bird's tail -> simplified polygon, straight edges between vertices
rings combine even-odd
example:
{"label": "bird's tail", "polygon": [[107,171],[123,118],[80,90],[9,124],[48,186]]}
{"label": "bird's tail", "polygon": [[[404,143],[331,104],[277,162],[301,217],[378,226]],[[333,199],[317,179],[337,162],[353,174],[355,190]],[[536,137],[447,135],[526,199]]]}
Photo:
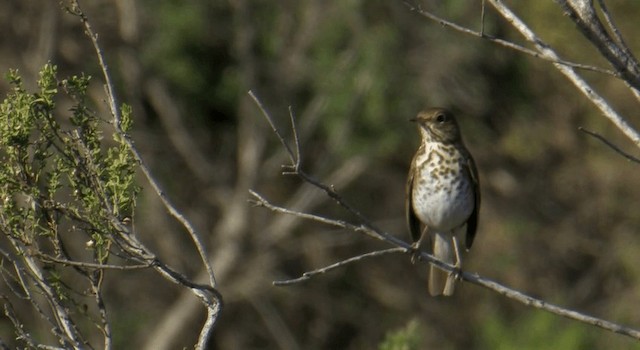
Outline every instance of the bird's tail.
{"label": "bird's tail", "polygon": [[[453,294],[455,285],[455,278],[454,274],[446,272],[431,264],[430,269],[429,284],[428,282],[429,293],[433,296],[441,295],[450,296]],[[443,233],[437,232],[431,236],[432,244],[432,251],[434,256],[438,259],[449,264],[454,265],[456,262],[455,250],[454,249],[452,237],[451,236]]]}

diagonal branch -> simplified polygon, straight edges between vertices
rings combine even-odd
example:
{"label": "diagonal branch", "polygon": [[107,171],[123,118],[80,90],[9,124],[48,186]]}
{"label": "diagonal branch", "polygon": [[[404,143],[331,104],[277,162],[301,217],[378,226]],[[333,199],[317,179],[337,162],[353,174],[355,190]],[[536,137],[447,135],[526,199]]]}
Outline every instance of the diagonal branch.
{"label": "diagonal branch", "polygon": [[[166,265],[162,263],[139,242],[131,235],[120,235],[122,239],[132,244],[132,248],[140,253],[143,259],[153,263],[153,267],[168,280],[188,287],[203,303],[207,310],[207,317],[201,330],[196,349],[204,349],[211,338],[214,327],[222,308],[222,296],[216,288],[217,284],[213,270],[200,236],[192,225],[168,198],[146,165],[129,135],[122,129],[121,120],[121,112],[117,105],[114,86],[101,48],[98,42],[98,36],[93,30],[87,17],[80,7],[79,0],[71,0],[71,6],[69,12],[79,17],[84,27],[85,32],[92,42],[95,51],[103,74],[110,112],[113,118],[113,124],[115,131],[125,142],[147,180],[169,213],[185,228],[194,244],[208,276],[208,285],[201,285],[193,283]],[[118,226],[118,222],[114,217],[113,224]],[[122,232],[128,232],[125,228]]]}
{"label": "diagonal branch", "polygon": [[174,218],[180,222],[187,231],[194,243],[204,265],[208,273],[211,285],[215,287],[216,283],[214,274],[203,245],[200,239],[200,236],[192,225],[172,203],[161,188],[146,165],[137,149],[134,145],[128,134],[123,131],[121,127],[121,114],[116,102],[115,92],[106,61],[98,41],[98,36],[93,30],[87,17],[80,7],[78,0],[72,0],[73,7],[70,11],[74,14],[80,17],[81,21],[85,28],[86,33],[89,37],[93,45],[101,67],[105,81],[110,111],[114,119],[114,127],[116,132],[124,139],[147,180],[159,197],[165,207]]}
{"label": "diagonal branch", "polygon": [[[575,320],[636,339],[640,341],[640,331],[628,327],[562,307],[531,296],[474,273],[461,271],[457,268],[444,262],[425,252],[419,251],[420,260],[425,260],[429,263],[445,271],[457,274],[461,280],[486,288],[528,306],[547,311],[553,314]],[[314,276],[366,258],[387,254],[402,252],[415,255],[415,249],[408,243],[388,233],[378,230],[368,224],[369,220],[362,219],[361,215],[355,215],[361,223],[357,224],[312,214],[292,210],[273,204],[255,191],[250,191],[253,198],[250,202],[257,206],[261,206],[278,213],[290,215],[328,225],[345,229],[384,241],[394,248],[369,253],[350,258],[323,268],[310,271],[295,279],[282,281],[275,281],[274,285],[289,285],[305,281]],[[254,94],[250,93],[274,131],[289,154],[293,163],[299,166],[300,162],[287,145],[286,141],[279,130],[275,125],[272,118]],[[321,189],[330,188],[330,187],[317,181],[313,181],[296,167],[293,173],[306,182]],[[341,205],[345,201],[332,189],[327,194],[331,193],[339,199],[338,203],[346,210],[353,214],[358,213],[351,206]],[[291,127],[295,129],[294,114],[290,113],[292,121]]]}
{"label": "diagonal branch", "polygon": [[[602,96],[597,93],[582,77],[577,74],[573,68],[568,66],[557,63],[552,64],[573,83],[597,108],[633,142],[640,148],[640,133],[613,109]],[[543,56],[553,60],[559,59],[558,55],[549,45],[545,43],[518,17],[500,0],[488,0],[501,15],[515,28],[524,36],[526,40],[533,44],[536,48]],[[632,80],[627,83],[633,85]]]}
{"label": "diagonal branch", "polygon": [[603,136],[595,132],[590,131],[582,127],[579,127],[578,130],[583,132],[597,139],[605,144],[613,150],[628,160],[636,163],[640,163],[640,159],[629,154],[621,149]]}
{"label": "diagonal branch", "polygon": [[402,253],[406,253],[407,249],[398,247],[396,248],[392,248],[370,252],[346,259],[322,268],[317,269],[303,273],[301,277],[293,279],[274,281],[273,286],[286,286],[306,281],[316,275],[323,274],[330,271],[347,265],[352,263],[361,261],[367,258],[377,257],[388,254]]}
{"label": "diagonal branch", "polygon": [[621,36],[608,14],[604,6],[603,11],[610,27],[614,29],[615,36],[618,40],[618,43],[611,37],[598,17],[592,1],[562,0],[555,0],[560,6],[564,12],[577,26],[584,36],[588,39],[622,76],[625,80],[635,88],[640,90],[640,65],[636,59],[624,44]]}
{"label": "diagonal branch", "polygon": [[[461,280],[483,287],[528,306],[547,311],[547,312],[591,325],[616,333],[628,336],[640,341],[640,331],[610,321],[595,317],[550,303],[505,286],[493,280],[481,276],[475,273],[460,271],[455,267],[439,260],[430,254],[420,251],[420,260],[424,260],[446,271],[459,274]],[[324,273],[365,258],[394,253],[413,253],[414,251],[409,243],[397,239],[391,241],[381,238],[388,243],[397,247],[385,250],[377,251],[350,258],[329,266],[303,273],[301,277],[294,279],[282,281],[275,281],[273,285],[284,286],[305,281],[316,275]],[[253,196],[257,198],[255,204],[276,212],[291,215],[325,224],[350,230],[355,232],[368,234],[366,228],[342,221],[301,212],[294,211],[274,205],[258,194],[252,191]],[[379,236],[367,234],[374,237],[379,238]]]}
{"label": "diagonal branch", "polygon": [[564,60],[558,57],[552,57],[542,54],[537,51],[515,43],[488,35],[484,32],[485,0],[482,1],[481,20],[481,27],[480,31],[476,31],[450,21],[438,16],[433,13],[426,10],[421,6],[417,5],[405,0],[405,5],[412,11],[424,17],[437,23],[446,28],[449,28],[496,44],[525,54],[533,57],[547,61],[552,63],[559,64],[569,67],[590,71],[606,74],[618,78],[621,76],[617,72],[603,68]]}
{"label": "diagonal branch", "polygon": [[[624,74],[601,68],[569,62],[563,59],[547,44],[543,41],[518,17],[500,0],[486,0],[529,42],[535,46],[535,51],[508,41],[488,36],[482,31],[478,32],[439,17],[417,5],[404,0],[409,9],[445,27],[501,45],[540,59],[550,62],[592,102],[604,115],[608,119],[630,139],[636,146],[640,147],[640,133],[611,107],[604,98],[600,95],[580,76],[573,69],[589,70],[606,74],[622,79],[636,97],[640,100],[640,93],[636,87],[636,76],[628,72],[635,72],[632,62],[635,58],[627,56],[629,66],[620,72]],[[566,1],[555,0],[565,4]]]}

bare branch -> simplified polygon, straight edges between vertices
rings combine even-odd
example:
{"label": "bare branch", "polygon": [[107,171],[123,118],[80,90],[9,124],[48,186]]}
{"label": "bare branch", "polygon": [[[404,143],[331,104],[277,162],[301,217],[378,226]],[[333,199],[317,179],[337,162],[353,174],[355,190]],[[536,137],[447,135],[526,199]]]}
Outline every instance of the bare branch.
{"label": "bare branch", "polygon": [[207,273],[210,285],[201,285],[193,283],[161,262],[140,243],[115,217],[111,220],[113,225],[120,228],[119,232],[126,232],[130,234],[121,234],[119,238],[131,245],[132,252],[140,254],[140,258],[150,263],[161,274],[173,282],[189,287],[194,294],[199,297],[207,309],[207,318],[201,330],[197,345],[197,349],[204,349],[211,336],[217,319],[222,309],[222,296],[216,289],[216,279],[200,236],[190,222],[173,205],[147,167],[131,139],[123,130],[121,126],[121,114],[116,102],[115,91],[103,53],[98,42],[98,37],[93,30],[86,16],[80,7],[79,0],[71,0],[72,7],[70,11],[79,17],[94,47],[105,81],[109,107],[112,115],[115,132],[124,140],[148,182],[159,197],[161,201],[172,217],[182,224],[194,244]]}
{"label": "bare branch", "polygon": [[343,220],[335,220],[311,214],[295,211],[274,205],[255,191],[249,190],[250,194],[254,196],[257,199],[249,201],[254,205],[264,207],[272,211],[295,216],[304,219],[314,221],[328,225],[361,233],[380,240],[384,240],[384,237],[363,225],[359,226],[349,223]]}
{"label": "bare branch", "polygon": [[[282,134],[275,125],[271,116],[257,97],[251,90],[249,94],[253,99],[270,125],[272,129],[289,155],[293,165],[291,166],[292,170],[284,173],[288,175],[295,175],[299,177],[304,181],[314,186],[323,191],[332,199],[347,211],[355,216],[362,222],[362,226],[372,232],[384,239],[393,241],[398,239],[378,228],[369,220],[357,210],[349,204],[337,193],[333,187],[322,183],[304,172],[301,168],[299,142],[297,139],[297,131],[293,131],[297,148],[295,154],[288,145]],[[291,127],[295,129],[295,119],[293,113],[290,113]],[[298,157],[294,156],[298,153]]]}
{"label": "bare branch", "polygon": [[273,284],[275,286],[286,286],[306,281],[310,279],[314,276],[319,274],[323,274],[332,270],[342,267],[351,263],[357,262],[366,259],[366,258],[377,257],[388,254],[403,253],[408,253],[409,249],[397,247],[398,248],[391,248],[384,250],[375,251],[363,254],[343,260],[325,267],[306,272],[300,277],[295,279],[284,280],[274,281]]}
{"label": "bare branch", "polygon": [[[507,287],[497,282],[474,273],[460,271],[455,267],[439,260],[430,254],[420,251],[420,259],[428,262],[446,271],[459,274],[461,280],[489,289],[528,306],[547,311],[554,314],[589,324],[603,329],[624,335],[640,340],[640,331],[605,320],[591,316],[538,299],[516,290]],[[397,247],[386,250],[373,252],[351,258],[323,268],[304,273],[300,278],[282,281],[275,281],[273,285],[285,286],[302,282],[307,280],[314,276],[365,258],[392,253],[409,253],[414,251],[409,243],[396,239],[390,241],[372,234],[367,235],[377,238]],[[251,192],[258,200],[259,205],[277,212],[296,216],[361,233],[367,233],[366,228],[341,221],[309,214],[292,211],[269,203],[257,193]]]}
{"label": "bare branch", "polygon": [[615,40],[620,47],[623,51],[625,55],[633,56],[630,50],[613,20],[604,1],[605,0],[598,0],[601,9],[608,26],[613,34]]}
{"label": "bare branch", "polygon": [[577,129],[599,140],[615,151],[615,152],[619,154],[628,160],[636,163],[640,163],[640,159],[633,156],[626,152],[622,150],[610,141],[601,135],[595,132],[590,131],[582,127],[580,127]]}
{"label": "bare branch", "polygon": [[[600,20],[597,15],[592,1],[560,0],[556,0],[566,14],[576,25],[586,38],[590,41],[621,75],[628,82],[637,89],[640,89],[640,65],[636,59],[624,44],[624,42],[616,29],[613,31],[618,38],[618,43],[611,37]],[[609,22],[610,26],[615,27],[609,17],[605,7],[602,7],[606,17]]]}
{"label": "bare branch", "polygon": [[[343,221],[295,211],[274,205],[255,191],[249,191],[254,198],[253,203],[279,213],[287,214],[360,233],[386,242],[395,247],[387,250],[373,252],[350,258],[329,266],[304,273],[300,278],[274,282],[274,285],[285,286],[305,281],[316,275],[341,267],[347,264],[367,258],[392,253],[414,253],[415,249],[408,243],[401,240],[390,234],[378,230],[368,225],[369,221],[365,219],[349,206],[341,205],[346,210],[356,215],[361,222],[360,224],[354,224]],[[425,260],[429,263],[441,269],[458,275],[461,280],[486,288],[526,305],[568,318],[640,340],[640,331],[608,321],[555,305],[507,287],[490,279],[482,277],[475,273],[464,272],[453,266],[439,260],[430,254],[420,251],[419,254],[420,260]],[[306,182],[321,189],[330,189],[330,191],[325,191],[330,198],[339,197],[338,203],[343,203],[342,198],[326,185],[312,179],[298,169],[295,174]],[[273,130],[293,158],[293,152],[285,146],[286,142],[273,122],[271,117],[256,97],[252,96],[271,125]],[[299,164],[298,160],[294,158],[294,163]],[[295,128],[295,124],[293,121],[291,126]]]}
{"label": "bare branch", "polygon": [[262,103],[252,90],[247,92],[254,101],[260,110],[267,120],[273,131],[276,135],[289,156],[292,166],[294,166],[298,163],[297,160],[298,159],[290,147],[287,143],[283,135],[280,133],[270,115],[266,110]]}
{"label": "bare branch", "polygon": [[608,321],[555,305],[540,299],[535,298],[513,289],[507,287],[492,280],[480,276],[476,274],[466,272],[462,272],[460,276],[462,280],[487,288],[525,305],[550,312],[551,313],[591,325],[616,333],[628,336],[635,339],[640,340],[640,331]]}
{"label": "bare branch", "polygon": [[38,253],[38,257],[44,262],[51,262],[56,263],[61,265],[82,267],[92,269],[102,269],[125,270],[129,270],[144,269],[152,267],[152,264],[129,265],[122,265],[100,264],[85,262],[75,261],[57,258],[46,254]]}
{"label": "bare branch", "polygon": [[[420,6],[405,1],[410,10],[444,26],[466,34],[481,38],[543,60],[549,61],[577,87],[589,100],[635,144],[640,148],[640,133],[636,130],[608,104],[606,100],[601,96],[583,79],[572,68],[589,70],[606,74],[622,79],[628,85],[635,96],[640,100],[640,94],[636,85],[635,78],[630,80],[625,76],[613,71],[591,66],[573,63],[561,59],[551,47],[545,43],[519,18],[500,0],[486,0],[515,28],[524,36],[526,40],[534,45],[537,51],[532,50],[505,40],[494,38],[446,20],[435,15],[425,10]],[[634,58],[627,56],[629,59]]]}
{"label": "bare branch", "polygon": [[572,62],[561,59],[558,57],[550,57],[539,52],[509,41],[488,35],[484,31],[484,19],[485,7],[484,2],[487,0],[483,0],[481,16],[482,23],[480,31],[476,31],[447,20],[432,13],[419,6],[407,1],[405,3],[411,11],[415,12],[424,17],[438,23],[442,26],[448,28],[473,36],[477,37],[510,49],[521,52],[530,56],[557,64],[584,70],[598,72],[619,78],[620,76],[617,72],[603,68],[589,65]]}
{"label": "bare branch", "polygon": [[[592,87],[569,66],[558,63],[553,63],[556,68],[563,74],[590,100],[599,108],[601,112],[623,132],[636,146],[640,147],[640,133],[636,130],[608,104],[604,98],[594,91]],[[540,53],[545,57],[551,60],[559,60],[559,57],[553,49],[545,43],[518,17],[500,0],[488,0],[505,19],[524,36],[526,40],[533,44]]]}
{"label": "bare branch", "polygon": [[98,38],[92,29],[87,17],[82,11],[77,0],[73,0],[74,9],[74,13],[80,17],[87,34],[90,38],[94,47],[105,80],[110,109],[114,119],[114,126],[116,131],[126,142],[147,180],[159,197],[171,215],[183,225],[189,234],[196,247],[208,274],[211,285],[215,287],[216,283],[214,274],[203,245],[199,235],[191,224],[175,207],[168,198],[145,164],[141,156],[137,150],[129,136],[122,130],[120,123],[121,115],[116,103],[115,93],[108,68],[105,62],[104,56],[98,42]]}

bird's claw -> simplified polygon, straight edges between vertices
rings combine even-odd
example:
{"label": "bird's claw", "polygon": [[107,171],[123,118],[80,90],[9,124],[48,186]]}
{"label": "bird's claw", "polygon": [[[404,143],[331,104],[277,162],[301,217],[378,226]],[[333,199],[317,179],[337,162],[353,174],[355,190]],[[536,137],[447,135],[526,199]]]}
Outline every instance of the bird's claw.
{"label": "bird's claw", "polygon": [[411,260],[412,264],[415,264],[417,262],[421,261],[421,252],[419,249],[419,242],[414,242],[409,250],[409,251],[411,255]]}

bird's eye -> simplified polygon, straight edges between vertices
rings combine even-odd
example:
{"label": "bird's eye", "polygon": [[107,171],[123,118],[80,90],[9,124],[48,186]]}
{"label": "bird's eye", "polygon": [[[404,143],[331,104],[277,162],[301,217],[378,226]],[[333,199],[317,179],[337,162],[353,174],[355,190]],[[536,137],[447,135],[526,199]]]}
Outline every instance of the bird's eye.
{"label": "bird's eye", "polygon": [[446,115],[444,114],[438,114],[436,117],[436,121],[439,123],[444,123],[447,119]]}

